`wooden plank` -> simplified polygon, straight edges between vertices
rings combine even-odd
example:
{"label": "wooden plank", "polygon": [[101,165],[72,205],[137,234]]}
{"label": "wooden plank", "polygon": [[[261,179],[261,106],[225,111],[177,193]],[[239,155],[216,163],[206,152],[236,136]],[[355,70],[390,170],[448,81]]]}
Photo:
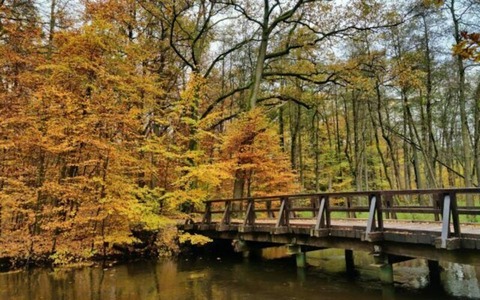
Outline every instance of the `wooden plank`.
{"label": "wooden plank", "polygon": [[217,224],[215,230],[220,232],[223,231],[234,231],[238,229],[236,228],[238,227],[227,224]]}
{"label": "wooden plank", "polygon": [[210,224],[211,222],[211,214],[212,216],[211,209],[211,203],[206,203],[206,209],[203,218],[202,223],[206,224]]}
{"label": "wooden plank", "polygon": [[377,199],[378,198],[374,195],[371,195],[369,199],[370,205],[369,213],[366,230],[366,234],[368,237],[368,233],[369,234],[375,230],[375,218],[377,203],[376,205]]}
{"label": "wooden plank", "polygon": [[451,210],[450,206],[451,200],[450,194],[446,194],[444,195],[443,204],[443,210],[442,217],[443,219],[442,224],[442,228],[440,242],[440,248],[446,249],[447,247],[447,240],[450,234],[450,216]]}
{"label": "wooden plank", "polygon": [[322,228],[318,229],[311,229],[310,234],[310,236],[315,237],[325,237],[329,236],[330,232],[330,230],[326,228]]}
{"label": "wooden plank", "polygon": [[317,212],[319,205],[319,201],[318,197],[314,196],[310,198],[310,205],[314,215],[314,217],[317,217]]}
{"label": "wooden plank", "polygon": [[331,218],[330,203],[329,198],[328,196],[324,196],[325,200],[325,226],[326,228],[330,228],[331,224]]}
{"label": "wooden plank", "polygon": [[297,207],[295,208],[289,208],[289,211],[292,212],[316,212],[315,210],[310,207],[300,208],[302,207]]}
{"label": "wooden plank", "polygon": [[461,246],[461,239],[459,238],[448,238],[445,240],[444,240],[441,238],[437,238],[435,241],[435,247],[438,249],[455,250],[460,248]]}
{"label": "wooden plank", "polygon": [[369,212],[369,207],[349,207],[351,208],[346,207],[342,207],[332,206],[330,209],[330,211],[335,212]]}
{"label": "wooden plank", "polygon": [[318,231],[321,228],[325,227],[325,220],[324,218],[326,205],[326,201],[327,201],[325,197],[321,197],[320,200],[319,209],[317,215],[316,223],[314,229]]}
{"label": "wooden plank", "polygon": [[476,249],[476,240],[471,239],[467,239],[463,238],[461,240],[461,248],[468,249]]}
{"label": "wooden plank", "polygon": [[[472,194],[480,194],[480,188],[448,188],[446,189],[427,189],[405,190],[362,191],[350,192],[319,193],[298,194],[290,195],[292,194],[283,195],[269,196],[255,197],[255,201],[260,201],[277,200],[281,198],[287,197],[293,200],[303,198],[308,198],[314,196],[328,196],[334,198],[339,198],[351,196],[368,196],[372,194],[375,194],[384,196],[389,195],[393,196],[406,195],[420,195],[440,193]],[[215,202],[238,201],[247,201],[250,197],[245,198],[229,199],[215,199],[203,201],[206,202]]]}
{"label": "wooden plank", "polygon": [[454,236],[456,237],[460,237],[461,235],[459,218],[457,204],[456,194],[452,192],[451,197],[451,207],[452,219],[454,231]]}
{"label": "wooden plank", "polygon": [[247,208],[244,220],[243,225],[246,226],[248,225],[253,226],[255,222],[255,203],[252,198],[248,200]]}
{"label": "wooden plank", "polygon": [[463,208],[458,208],[457,211],[459,215],[480,215],[480,209],[465,208],[461,207]]}
{"label": "wooden plank", "polygon": [[377,194],[376,196],[377,200],[376,205],[377,226],[377,230],[382,231],[383,231],[384,228],[383,223],[382,204],[382,196],[381,194]]}
{"label": "wooden plank", "polygon": [[240,225],[238,228],[238,232],[243,233],[255,231],[255,230],[254,226],[250,225]]}
{"label": "wooden plank", "polygon": [[277,235],[282,234],[286,234],[290,233],[290,231],[288,227],[286,226],[278,226],[276,227],[271,229],[271,234]]}
{"label": "wooden plank", "polygon": [[224,224],[229,224],[231,219],[231,210],[232,202],[225,202],[225,207],[224,214],[223,214],[221,223]]}
{"label": "wooden plank", "polygon": [[383,240],[383,232],[372,232],[370,233],[366,233],[363,235],[361,240],[363,241],[374,242],[378,242]]}
{"label": "wooden plank", "polygon": [[429,213],[427,214],[441,213],[441,210],[439,209],[427,208],[408,208],[400,207],[396,207],[394,208],[382,208],[382,212],[394,212],[413,213]]}
{"label": "wooden plank", "polygon": [[275,227],[278,228],[282,226],[288,226],[288,221],[289,217],[288,215],[287,208],[288,202],[287,204],[288,198],[282,198],[280,209],[279,208],[279,213],[276,225]]}

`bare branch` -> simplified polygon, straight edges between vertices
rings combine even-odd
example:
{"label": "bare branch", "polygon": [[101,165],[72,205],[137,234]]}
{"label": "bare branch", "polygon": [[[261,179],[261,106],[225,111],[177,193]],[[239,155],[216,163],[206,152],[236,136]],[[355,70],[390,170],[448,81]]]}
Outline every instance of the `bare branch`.
{"label": "bare branch", "polygon": [[250,83],[242,87],[240,87],[231,91],[228,93],[218,98],[208,106],[204,113],[201,115],[200,119],[204,119],[215,107],[217,105],[229,97],[239,92],[249,89],[253,83],[254,82],[250,82]]}
{"label": "bare branch", "polygon": [[269,96],[263,97],[258,99],[257,102],[260,103],[269,100],[273,99],[277,99],[283,101],[290,101],[296,103],[296,104],[304,107],[307,109],[311,109],[311,106],[300,100],[296,98],[286,95],[271,95]]}
{"label": "bare branch", "polygon": [[231,53],[239,49],[246,44],[251,41],[248,39],[246,40],[244,40],[238,43],[229,49],[217,56],[212,62],[208,68],[206,72],[203,77],[206,78],[208,77],[210,73],[218,62],[222,60]]}

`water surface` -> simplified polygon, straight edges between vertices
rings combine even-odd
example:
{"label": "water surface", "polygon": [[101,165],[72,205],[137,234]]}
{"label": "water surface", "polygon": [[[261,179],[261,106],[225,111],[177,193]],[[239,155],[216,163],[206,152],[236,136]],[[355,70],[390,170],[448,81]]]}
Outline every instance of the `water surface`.
{"label": "water surface", "polygon": [[[330,299],[338,300],[349,299],[361,300],[376,299],[455,299],[452,295],[480,299],[480,292],[478,286],[477,269],[473,267],[454,265],[445,267],[442,275],[445,291],[438,288],[432,289],[428,287],[428,270],[422,261],[413,261],[408,264],[395,265],[395,287],[384,287],[377,281],[375,271],[368,267],[370,263],[367,254],[355,254],[359,275],[351,279],[345,274],[342,252],[322,252],[310,254],[307,261],[317,267],[310,267],[305,270],[297,269],[293,259],[278,259],[274,260],[256,259],[245,260],[239,257],[232,259],[216,257],[189,259],[167,259],[154,262],[150,261],[134,262],[115,266],[108,268],[94,267],[78,269],[40,269],[0,274],[0,299],[164,299],[168,300],[185,299]],[[268,258],[281,257],[283,250],[267,250],[264,254]]]}

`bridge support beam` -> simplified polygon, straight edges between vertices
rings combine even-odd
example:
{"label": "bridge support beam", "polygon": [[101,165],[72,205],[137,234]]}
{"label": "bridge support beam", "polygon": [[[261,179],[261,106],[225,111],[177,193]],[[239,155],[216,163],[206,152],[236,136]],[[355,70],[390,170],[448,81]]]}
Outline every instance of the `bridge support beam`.
{"label": "bridge support beam", "polygon": [[390,263],[385,263],[380,265],[379,266],[379,278],[382,284],[392,284],[394,283],[393,270],[393,265]]}
{"label": "bridge support beam", "polygon": [[429,260],[427,261],[429,272],[429,276],[430,286],[435,287],[437,287],[441,285],[440,269],[439,262],[437,261]]}
{"label": "bridge support beam", "polygon": [[296,262],[297,268],[305,268],[306,266],[306,254],[305,252],[301,252],[296,254]]}
{"label": "bridge support beam", "polygon": [[374,260],[375,262],[374,267],[378,268],[378,275],[380,280],[382,284],[393,284],[394,282],[393,269],[393,262],[389,259],[388,255],[383,252],[381,247],[376,245],[377,246],[374,246],[375,253],[374,254]]}
{"label": "bridge support beam", "polygon": [[296,258],[296,262],[297,268],[305,268],[306,266],[306,252],[304,251],[303,250],[301,246],[297,245],[287,245],[287,253],[290,254],[294,254]]}
{"label": "bridge support beam", "polygon": [[355,268],[354,261],[353,250],[346,249],[345,252],[345,253],[346,273],[350,276],[356,275],[355,274]]}
{"label": "bridge support beam", "polygon": [[233,247],[235,252],[241,252],[243,258],[247,258],[251,257],[253,250],[254,249],[251,249],[246,241],[242,240],[234,240],[232,241],[232,245]]}

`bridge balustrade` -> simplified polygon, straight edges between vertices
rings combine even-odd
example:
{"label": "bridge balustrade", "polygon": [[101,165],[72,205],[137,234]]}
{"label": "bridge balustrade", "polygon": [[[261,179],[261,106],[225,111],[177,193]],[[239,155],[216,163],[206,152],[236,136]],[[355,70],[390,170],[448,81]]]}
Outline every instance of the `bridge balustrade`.
{"label": "bridge balustrade", "polygon": [[[240,232],[252,231],[257,227],[268,227],[272,229],[272,234],[284,234],[292,232],[297,228],[310,228],[311,235],[317,237],[328,236],[333,226],[359,226],[364,228],[364,240],[371,241],[380,240],[385,230],[385,220],[394,220],[411,221],[412,226],[420,221],[429,222],[438,226],[439,234],[437,248],[454,248],[459,246],[449,242],[462,236],[462,224],[470,225],[477,222],[477,217],[480,213],[480,188],[464,188],[460,189],[391,190],[385,191],[346,192],[251,197],[238,199],[218,199],[205,201],[205,208],[200,225],[216,225],[216,230],[221,231],[230,230],[230,226],[235,224]],[[387,229],[396,230],[394,221]],[[467,203],[477,203],[469,207]],[[332,220],[336,220],[336,224],[332,224]]]}

